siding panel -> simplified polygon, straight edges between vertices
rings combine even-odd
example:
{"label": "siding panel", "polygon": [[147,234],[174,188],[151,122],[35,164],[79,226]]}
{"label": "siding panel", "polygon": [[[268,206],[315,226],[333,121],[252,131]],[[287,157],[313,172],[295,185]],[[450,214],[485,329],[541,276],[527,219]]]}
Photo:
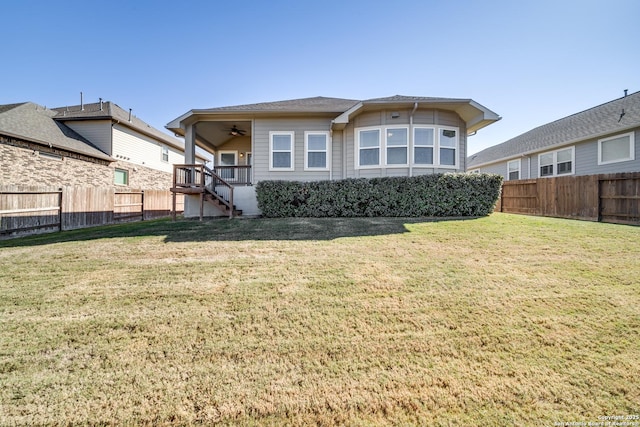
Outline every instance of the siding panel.
{"label": "siding panel", "polygon": [[[184,163],[184,155],[175,149],[126,127],[116,124],[113,127],[113,157],[129,162],[165,172],[172,173],[173,169],[173,164],[180,164]],[[162,147],[168,147],[169,154],[169,158],[168,162],[162,161]]]}
{"label": "siding panel", "polygon": [[[330,131],[331,119],[327,118],[301,118],[299,119],[256,119],[254,125],[254,182],[256,183],[262,180],[291,180],[312,181],[329,179],[329,171],[304,171],[304,131]],[[294,131],[294,171],[269,171],[269,131]]]}
{"label": "siding panel", "polygon": [[113,153],[112,149],[111,120],[88,120],[86,121],[68,121],[64,124],[85,138],[102,151],[109,155]]}

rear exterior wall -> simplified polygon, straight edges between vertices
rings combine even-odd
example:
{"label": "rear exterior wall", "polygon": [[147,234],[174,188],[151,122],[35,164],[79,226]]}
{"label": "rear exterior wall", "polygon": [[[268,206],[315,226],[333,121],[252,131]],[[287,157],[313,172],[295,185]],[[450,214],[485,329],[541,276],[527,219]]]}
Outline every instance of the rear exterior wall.
{"label": "rear exterior wall", "polygon": [[[95,159],[85,156],[9,137],[0,136],[0,185],[59,186],[75,186],[114,187],[118,189],[170,189],[172,181],[172,174],[151,169],[123,161],[111,162]],[[123,186],[114,184],[114,174],[115,168],[127,170],[129,177],[129,185]]]}

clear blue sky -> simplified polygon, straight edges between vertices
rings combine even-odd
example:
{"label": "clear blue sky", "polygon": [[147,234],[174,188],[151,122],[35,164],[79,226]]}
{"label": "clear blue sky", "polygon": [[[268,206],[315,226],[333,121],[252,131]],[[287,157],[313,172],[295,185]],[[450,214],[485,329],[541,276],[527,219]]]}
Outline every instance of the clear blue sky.
{"label": "clear blue sky", "polygon": [[319,96],[364,99],[395,95],[471,98],[501,115],[502,120],[470,137],[468,155],[521,134],[529,129],[611,100],[640,89],[640,0],[534,0],[468,0],[364,1],[358,0],[180,1],[120,0],[99,2],[82,0],[50,1],[19,0],[1,3],[2,29],[0,80],[0,104],[29,101],[50,107],[78,104],[82,90],[85,102],[97,102],[99,97],[114,102],[158,129],[190,109]]}

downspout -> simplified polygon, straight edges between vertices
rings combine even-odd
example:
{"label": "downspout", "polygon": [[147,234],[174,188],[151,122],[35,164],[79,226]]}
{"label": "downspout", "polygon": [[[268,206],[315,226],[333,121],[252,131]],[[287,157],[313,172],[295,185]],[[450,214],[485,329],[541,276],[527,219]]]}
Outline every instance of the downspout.
{"label": "downspout", "polygon": [[418,103],[416,101],[410,115],[409,126],[410,127],[409,132],[409,150],[408,154],[409,168],[409,177],[413,177],[413,157],[414,145],[413,118],[414,114],[418,107]]}
{"label": "downspout", "polygon": [[331,126],[330,129],[329,136],[329,140],[328,142],[330,150],[329,149],[330,156],[328,156],[327,161],[329,168],[329,179],[331,182],[332,178],[332,170],[333,164],[332,166],[333,140],[333,130]]}

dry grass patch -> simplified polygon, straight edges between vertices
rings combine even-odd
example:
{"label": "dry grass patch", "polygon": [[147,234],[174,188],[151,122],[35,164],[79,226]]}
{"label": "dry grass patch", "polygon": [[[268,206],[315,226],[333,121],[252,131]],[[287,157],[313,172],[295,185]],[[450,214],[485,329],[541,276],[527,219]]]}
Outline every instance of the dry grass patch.
{"label": "dry grass patch", "polygon": [[177,222],[158,221],[45,236],[0,243],[0,425],[132,424],[137,425],[201,424],[320,425],[422,424],[435,425],[551,425],[555,422],[598,421],[597,416],[638,413],[640,398],[640,244],[640,228],[593,223],[497,214],[476,220],[435,222],[396,219],[272,220]]}

